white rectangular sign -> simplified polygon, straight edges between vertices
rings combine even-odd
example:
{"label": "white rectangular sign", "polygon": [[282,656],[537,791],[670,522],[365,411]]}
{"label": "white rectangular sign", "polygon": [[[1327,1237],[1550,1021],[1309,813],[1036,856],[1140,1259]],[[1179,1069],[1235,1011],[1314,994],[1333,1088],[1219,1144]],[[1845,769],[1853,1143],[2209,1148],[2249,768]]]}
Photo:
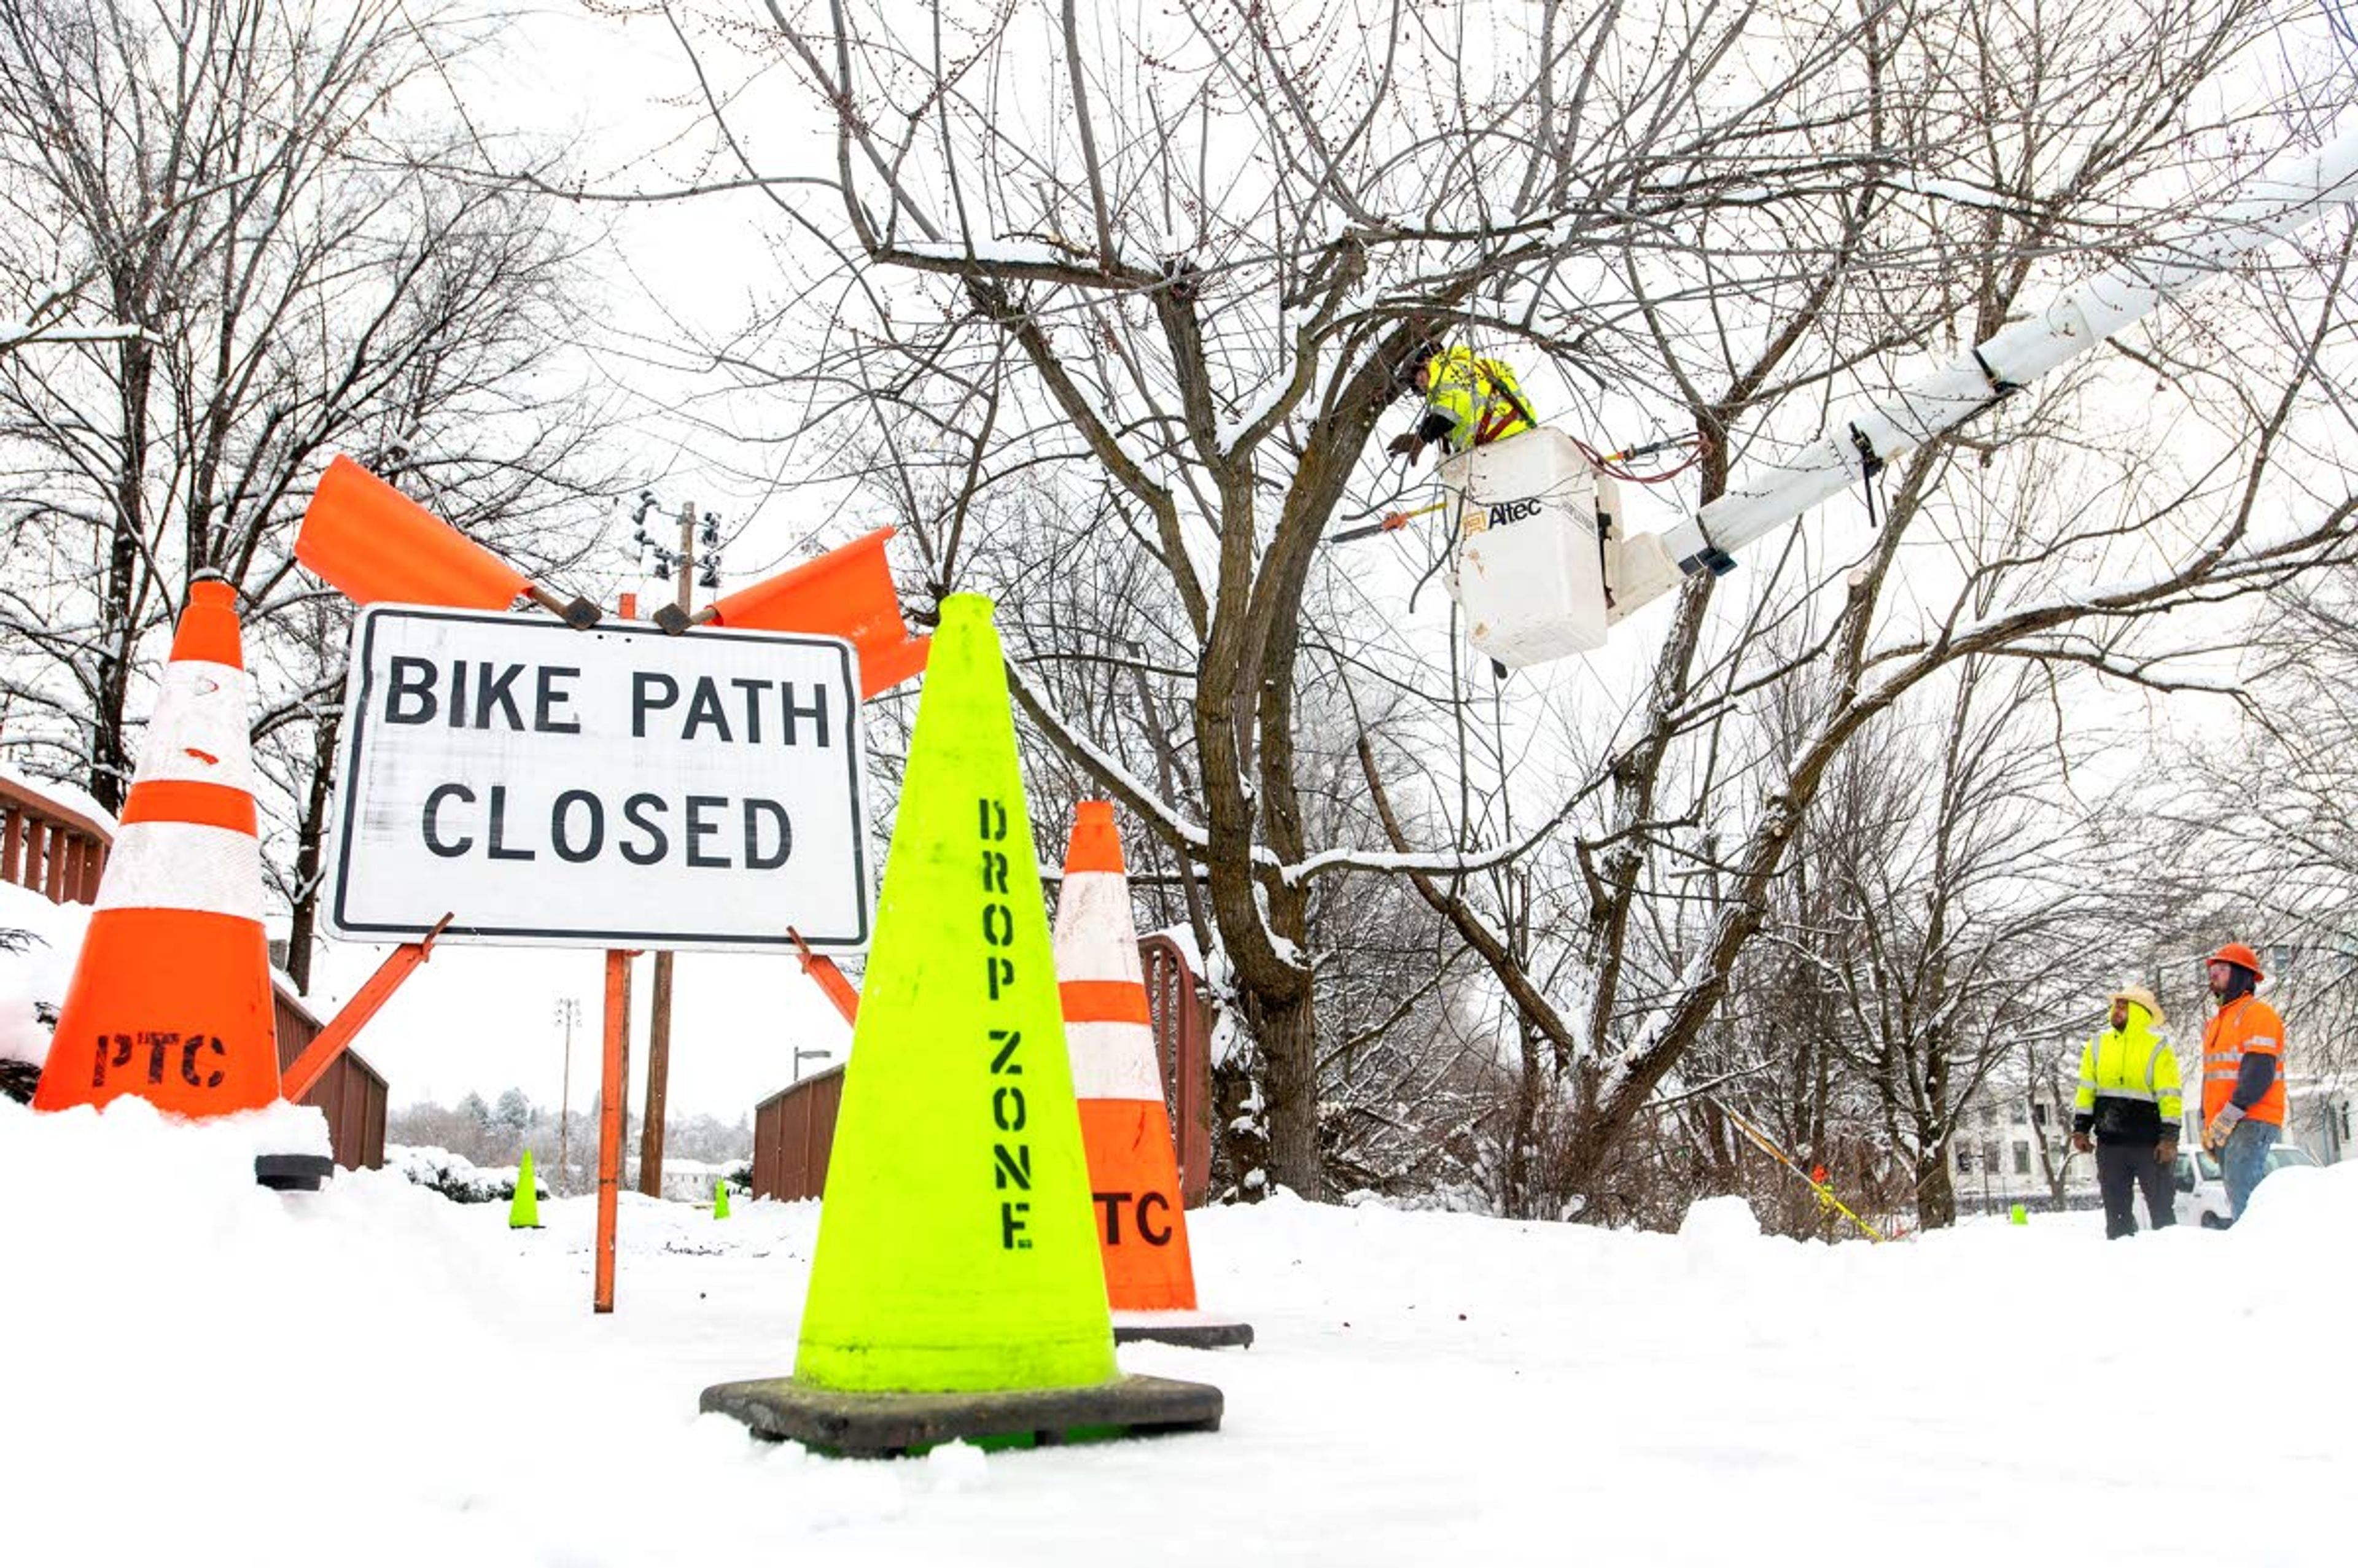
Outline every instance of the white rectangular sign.
{"label": "white rectangular sign", "polygon": [[670,637],[644,623],[607,622],[585,633],[545,618],[382,604],[363,611],[356,625],[345,698],[326,925],[339,935],[374,941],[416,939],[447,912],[455,917],[443,939],[484,944],[792,951],[791,926],[815,949],[864,947],[870,926],[859,684],[853,649],[840,639],[707,629]]}

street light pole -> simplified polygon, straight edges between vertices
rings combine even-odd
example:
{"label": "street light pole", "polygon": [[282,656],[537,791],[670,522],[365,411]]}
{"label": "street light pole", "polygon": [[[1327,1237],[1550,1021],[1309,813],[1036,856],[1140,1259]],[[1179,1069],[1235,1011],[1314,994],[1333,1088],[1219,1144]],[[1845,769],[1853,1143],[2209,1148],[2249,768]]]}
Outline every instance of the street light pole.
{"label": "street light pole", "polygon": [[[556,1021],[564,1031],[564,1049],[560,1102],[560,1141],[557,1176],[559,1184],[568,1180],[570,1039],[572,1031],[581,1013],[579,999],[568,997],[558,999],[556,1005]],[[557,1186],[552,1189],[562,1195],[562,1186]]]}

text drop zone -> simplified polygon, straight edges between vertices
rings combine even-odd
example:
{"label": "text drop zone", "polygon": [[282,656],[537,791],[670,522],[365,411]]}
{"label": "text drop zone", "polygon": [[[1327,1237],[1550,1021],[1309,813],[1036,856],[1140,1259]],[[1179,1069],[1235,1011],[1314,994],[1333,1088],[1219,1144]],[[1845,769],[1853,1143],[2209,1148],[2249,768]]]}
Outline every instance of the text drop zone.
{"label": "text drop zone", "polygon": [[[791,816],[783,803],[767,797],[689,794],[677,800],[644,790],[614,799],[589,787],[557,790],[544,806],[516,801],[510,784],[450,781],[428,790],[418,820],[423,844],[437,858],[531,861],[546,851],[566,863],[585,863],[611,853],[636,867],[676,861],[694,869],[773,870],[787,863],[795,844]],[[635,742],[710,742],[784,748],[829,746],[828,688],[812,686],[806,696],[792,680],[698,677],[687,684],[663,672],[640,670],[630,675],[630,739]],[[391,661],[382,719],[388,726],[581,734],[583,727],[574,707],[579,667],[457,660],[446,665],[403,655]]]}

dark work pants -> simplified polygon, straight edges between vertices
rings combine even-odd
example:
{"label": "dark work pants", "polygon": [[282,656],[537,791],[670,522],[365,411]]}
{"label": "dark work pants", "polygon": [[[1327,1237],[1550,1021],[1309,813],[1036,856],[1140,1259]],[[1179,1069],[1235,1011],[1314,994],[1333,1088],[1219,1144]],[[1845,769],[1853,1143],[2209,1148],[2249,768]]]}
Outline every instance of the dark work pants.
{"label": "dark work pants", "polygon": [[2153,1144],[2098,1144],[2095,1153],[2096,1176],[2104,1212],[2107,1239],[2135,1235],[2138,1229],[2134,1212],[2134,1189],[2142,1188],[2151,1226],[2157,1229],[2169,1227],[2174,1221],[2171,1171],[2158,1161]]}

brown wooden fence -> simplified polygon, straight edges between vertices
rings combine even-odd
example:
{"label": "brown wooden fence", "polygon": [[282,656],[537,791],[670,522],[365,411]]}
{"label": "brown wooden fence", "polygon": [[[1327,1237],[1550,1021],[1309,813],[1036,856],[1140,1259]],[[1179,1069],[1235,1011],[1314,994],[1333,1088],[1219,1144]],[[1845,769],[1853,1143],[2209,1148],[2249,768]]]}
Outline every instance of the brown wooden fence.
{"label": "brown wooden fence", "polygon": [[[336,1058],[298,1102],[322,1110],[330,1130],[330,1152],[337,1165],[349,1169],[379,1169],[384,1164],[387,1082],[357,1053],[348,1048]],[[274,979],[276,1029],[280,1068],[283,1073],[319,1033],[323,1025],[300,999]]]}
{"label": "brown wooden fence", "polygon": [[[113,837],[104,825],[26,787],[0,777],[0,880],[42,892],[56,903],[92,903]],[[386,1109],[386,1081],[363,1059],[348,1049],[299,1102],[319,1108],[329,1119],[333,1158],[345,1169],[377,1168],[383,1166]],[[277,1047],[282,1072],[320,1031],[321,1022],[298,998],[274,976]]]}
{"label": "brown wooden fence", "polygon": [[[1152,1018],[1178,1148],[1184,1203],[1197,1207],[1204,1202],[1209,1181],[1211,1098],[1207,1030],[1197,982],[1179,946],[1165,936],[1140,942]],[[842,1095],[844,1066],[838,1066],[803,1079],[762,1101],[755,1108],[752,1189],[755,1195],[792,1201],[822,1195]]]}
{"label": "brown wooden fence", "polygon": [[53,903],[89,903],[94,897],[111,839],[109,829],[86,816],[5,778],[0,778],[0,881],[44,893]]}
{"label": "brown wooden fence", "polygon": [[822,1195],[841,1098],[844,1067],[838,1065],[800,1080],[762,1102],[755,1109],[752,1190],[755,1195],[791,1201]]}

